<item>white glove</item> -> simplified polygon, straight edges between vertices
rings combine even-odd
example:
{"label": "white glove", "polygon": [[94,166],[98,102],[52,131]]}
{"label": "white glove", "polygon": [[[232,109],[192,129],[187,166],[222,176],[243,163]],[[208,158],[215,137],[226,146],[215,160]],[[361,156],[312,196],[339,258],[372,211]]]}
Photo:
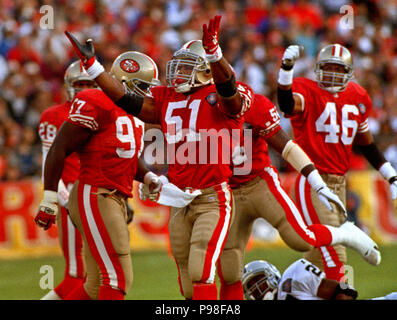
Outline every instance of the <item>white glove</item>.
{"label": "white glove", "polygon": [[49,229],[55,222],[58,210],[57,201],[57,192],[49,190],[45,190],[43,199],[39,205],[39,210],[35,217],[34,221],[37,225],[45,230]]}
{"label": "white glove", "polygon": [[379,169],[379,171],[385,180],[387,180],[390,184],[390,189],[392,201],[394,202],[394,207],[397,212],[397,173],[396,171],[389,162],[385,162]]}
{"label": "white glove", "polygon": [[316,191],[321,202],[331,211],[333,211],[332,207],[331,202],[335,204],[344,215],[347,216],[347,211],[344,205],[337,195],[331,190],[327,186],[324,181],[321,177],[317,170],[313,170],[308,176],[307,179],[312,188]]}
{"label": "white glove", "polygon": [[139,184],[139,195],[140,199],[144,201],[148,199],[152,201],[156,201],[158,197],[160,191],[163,185],[169,183],[169,181],[167,177],[163,175],[162,176],[158,176],[152,172],[148,172],[147,174],[146,172],[144,179],[144,183]]}
{"label": "white glove", "polygon": [[290,45],[285,51],[282,60],[283,64],[287,65],[285,66],[290,66],[292,67],[297,59],[300,57],[300,52],[302,51],[301,46],[295,45]]}

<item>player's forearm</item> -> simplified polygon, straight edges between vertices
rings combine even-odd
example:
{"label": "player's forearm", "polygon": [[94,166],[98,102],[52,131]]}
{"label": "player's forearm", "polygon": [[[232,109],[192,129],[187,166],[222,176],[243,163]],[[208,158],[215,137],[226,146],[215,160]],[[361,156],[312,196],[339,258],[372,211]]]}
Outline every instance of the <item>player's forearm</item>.
{"label": "player's forearm", "polygon": [[115,102],[119,100],[124,96],[125,92],[123,85],[108,73],[105,71],[98,75],[99,76],[94,79],[98,85],[102,90],[111,100]]}
{"label": "player's forearm", "polygon": [[277,98],[279,107],[282,112],[286,114],[292,114],[293,111],[295,106],[295,102],[292,91],[291,86],[292,85],[285,86],[278,84],[277,91]]}
{"label": "player's forearm", "polygon": [[218,95],[220,102],[226,111],[231,114],[237,114],[241,111],[242,107],[242,99],[237,89],[236,81],[233,70],[228,62],[222,57],[220,60],[212,63],[210,63],[211,71]]}
{"label": "player's forearm", "polygon": [[64,162],[66,157],[66,152],[61,148],[57,148],[57,146],[53,145],[48,152],[44,167],[44,190],[58,191],[58,184],[62,174],[64,166]]}
{"label": "player's forearm", "polygon": [[306,177],[313,171],[317,169],[316,168],[308,155],[304,152],[302,148],[291,139],[284,130],[280,129],[276,134],[266,140],[269,146],[270,146],[281,155],[284,160],[285,160],[292,166],[300,173]]}
{"label": "player's forearm", "polygon": [[135,176],[135,180],[140,182],[144,182],[144,178],[146,174],[150,171],[147,167],[143,160],[140,158],[139,157],[137,171]]}

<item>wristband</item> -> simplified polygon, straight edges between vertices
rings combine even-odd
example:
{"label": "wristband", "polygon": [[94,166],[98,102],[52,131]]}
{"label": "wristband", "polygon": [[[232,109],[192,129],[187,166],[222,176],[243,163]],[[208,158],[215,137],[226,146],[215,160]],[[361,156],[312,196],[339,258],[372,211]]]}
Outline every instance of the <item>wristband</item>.
{"label": "wristband", "polygon": [[87,69],[86,68],[87,74],[91,77],[89,78],[94,79],[98,77],[101,73],[105,71],[105,70],[101,63],[100,63],[95,59],[94,63]]}
{"label": "wristband", "polygon": [[278,79],[278,83],[281,85],[286,85],[284,86],[291,85],[292,85],[293,79],[293,69],[287,71],[281,68],[280,69]]}
{"label": "wristband", "polygon": [[212,54],[206,54],[206,59],[207,57],[208,62],[213,63],[219,61],[223,56],[223,54],[221,49],[218,45],[218,47],[214,53]]}
{"label": "wristband", "polygon": [[50,203],[57,203],[58,197],[57,193],[56,191],[48,190],[44,190],[43,201]]}
{"label": "wristband", "polygon": [[303,150],[300,146],[290,139],[286,144],[281,154],[283,159],[290,163],[294,169],[295,169],[299,172],[308,165],[313,163],[306,153]]}
{"label": "wristband", "polygon": [[385,162],[379,169],[380,174],[384,177],[383,178],[392,183],[390,180],[395,177],[397,176],[397,172],[396,171],[392,166],[390,162]]}
{"label": "wristband", "polygon": [[237,93],[237,89],[236,82],[234,74],[232,74],[231,78],[227,81],[224,83],[215,83],[216,89],[218,93],[221,97],[228,98],[233,96]]}
{"label": "wristband", "polygon": [[324,181],[317,170],[314,170],[308,175],[307,179],[312,188],[317,192],[317,191],[326,186],[326,185]]}

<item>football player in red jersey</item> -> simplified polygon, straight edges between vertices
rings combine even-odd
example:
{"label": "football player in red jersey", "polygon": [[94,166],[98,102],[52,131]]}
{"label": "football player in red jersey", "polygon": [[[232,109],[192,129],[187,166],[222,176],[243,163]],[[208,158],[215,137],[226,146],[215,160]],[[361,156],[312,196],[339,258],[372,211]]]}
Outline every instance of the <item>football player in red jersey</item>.
{"label": "football player in red jersey", "polygon": [[[44,296],[41,300],[57,300],[64,299],[68,293],[83,282],[85,274],[82,256],[82,238],[80,233],[74,226],[68,214],[67,208],[69,193],[78,175],[80,165],[77,153],[73,153],[66,158],[61,178],[58,187],[58,235],[63,255],[66,263],[65,268],[64,279],[59,285]],[[62,104],[53,106],[45,110],[41,115],[39,125],[39,135],[41,139],[43,155],[42,166],[44,179],[44,167],[47,154],[62,124],[68,117],[72,100],[76,93],[87,88],[92,88],[96,87],[95,81],[91,80],[88,75],[83,69],[80,61],[75,61],[66,69],[64,79],[66,90],[68,100]]]}
{"label": "football player in red jersey", "polygon": [[[345,203],[346,199],[346,182],[345,175],[348,170],[353,143],[359,147],[365,157],[374,168],[378,170],[391,186],[392,200],[397,198],[397,175],[395,169],[385,159],[375,144],[368,126],[368,117],[372,108],[372,102],[366,91],[357,83],[350,81],[353,77],[353,59],[348,49],[339,44],[332,44],[325,47],[319,52],[315,68],[316,82],[305,78],[293,78],[293,64],[300,54],[299,46],[289,46],[284,53],[278,80],[278,102],[281,110],[290,119],[296,141],[314,162],[325,182]],[[332,213],[315,197],[315,190],[308,185],[308,179],[300,175],[296,181],[295,194],[296,201],[307,224],[322,223],[337,226],[343,224],[346,218],[336,207]],[[339,281],[344,276],[343,265],[346,261],[346,249],[341,245],[335,246],[325,246],[305,254],[305,258],[324,269],[327,277]],[[380,261],[380,253],[377,261],[376,266]]]}
{"label": "football player in red jersey", "polygon": [[[167,77],[168,87],[159,86],[152,89],[153,96],[142,98],[135,95],[125,93],[123,87],[108,75],[96,60],[92,41],[88,41],[83,45],[68,32],[66,33],[87,70],[106,94],[119,106],[145,122],[160,124],[167,143],[168,157],[168,175],[171,183],[184,191],[189,190],[195,191],[200,190],[200,194],[187,206],[182,208],[172,207],[169,228],[171,250],[177,264],[181,291],[187,299],[217,299],[217,289],[215,281],[216,266],[228,232],[232,216],[233,200],[228,181],[232,173],[230,165],[230,156],[223,161],[224,152],[233,148],[230,137],[233,129],[240,130],[242,126],[242,115],[250,108],[254,92],[244,83],[237,83],[230,65],[223,57],[218,42],[220,16],[216,16],[208,25],[203,25],[203,39],[190,41],[175,53],[167,65]],[[207,144],[206,149],[200,149],[200,143],[206,142],[203,136],[211,130],[224,142],[223,148]],[[185,151],[197,151],[193,157],[184,158]],[[215,159],[211,158],[212,152],[215,148]]]}
{"label": "football player in red jersey", "polygon": [[[363,247],[360,252],[363,254],[375,244],[367,235],[358,228],[349,223],[339,229],[324,225],[322,233],[320,227],[311,232],[313,226],[308,228],[294,202],[281,185],[277,169],[272,166],[268,152],[268,144],[273,148],[300,173],[307,178],[317,193],[319,200],[332,210],[331,202],[335,204],[341,212],[347,212],[339,198],[327,187],[310,159],[305,153],[282,129],[280,125],[280,118],[275,105],[264,96],[256,94],[253,105],[244,116],[245,123],[251,131],[251,135],[245,135],[244,144],[247,157],[246,162],[250,162],[252,168],[249,174],[239,174],[237,170],[242,165],[236,167],[230,182],[235,202],[235,216],[223,251],[221,255],[218,269],[221,282],[220,298],[224,300],[233,299],[243,299],[243,293],[241,275],[244,259],[245,251],[252,229],[253,222],[258,218],[263,218],[277,229],[284,242],[291,248],[298,251],[308,251],[320,243],[335,243],[339,241],[355,249]],[[326,236],[327,232],[333,235],[332,239]],[[247,167],[246,163],[243,167]]]}
{"label": "football player in red jersey", "polygon": [[[127,199],[132,196],[132,185],[134,178],[151,186],[155,189],[162,187],[158,176],[147,170],[138,159],[143,147],[143,126],[141,121],[128,114],[109,99],[102,90],[88,89],[78,92],[73,100],[68,118],[61,127],[47,155],[44,172],[44,196],[34,222],[46,230],[54,223],[57,210],[57,194],[58,184],[65,162],[65,158],[74,152],[78,154],[80,161],[80,173],[70,193],[68,206],[71,219],[83,236],[84,248],[84,261],[86,265],[86,279],[84,283],[73,290],[65,299],[123,299],[130,287],[132,280],[132,268],[127,220]],[[151,58],[138,52],[126,52],[115,60],[110,72],[126,89],[144,95],[149,87],[157,83],[157,67]],[[132,62],[137,68],[127,68]]]}

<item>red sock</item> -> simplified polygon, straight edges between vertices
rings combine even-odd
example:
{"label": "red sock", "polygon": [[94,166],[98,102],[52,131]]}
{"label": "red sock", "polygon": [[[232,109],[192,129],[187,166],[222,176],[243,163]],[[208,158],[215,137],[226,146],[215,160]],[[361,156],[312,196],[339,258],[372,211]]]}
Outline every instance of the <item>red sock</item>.
{"label": "red sock", "polygon": [[195,282],[193,285],[193,300],[217,300],[217,288],[215,283],[210,284],[204,283]]}
{"label": "red sock", "polygon": [[112,288],[107,286],[101,286],[99,291],[98,300],[124,300],[124,294],[121,290]]}
{"label": "red sock", "polygon": [[62,299],[63,299],[76,288],[84,283],[84,279],[82,278],[77,278],[69,276],[65,276],[64,280],[57,286],[54,290],[58,296]]}
{"label": "red sock", "polygon": [[331,244],[332,240],[332,235],[328,228],[324,225],[320,224],[313,224],[309,226],[308,225],[308,229],[312,231],[315,235],[316,239],[316,247],[325,246],[327,246]]}
{"label": "red sock", "polygon": [[83,283],[80,284],[82,285],[80,285],[73,290],[66,296],[64,300],[91,300],[90,296],[87,293],[84,288]]}
{"label": "red sock", "polygon": [[229,285],[222,281],[221,280],[220,295],[220,300],[244,300],[244,295],[243,291],[242,282],[238,281],[234,283]]}

